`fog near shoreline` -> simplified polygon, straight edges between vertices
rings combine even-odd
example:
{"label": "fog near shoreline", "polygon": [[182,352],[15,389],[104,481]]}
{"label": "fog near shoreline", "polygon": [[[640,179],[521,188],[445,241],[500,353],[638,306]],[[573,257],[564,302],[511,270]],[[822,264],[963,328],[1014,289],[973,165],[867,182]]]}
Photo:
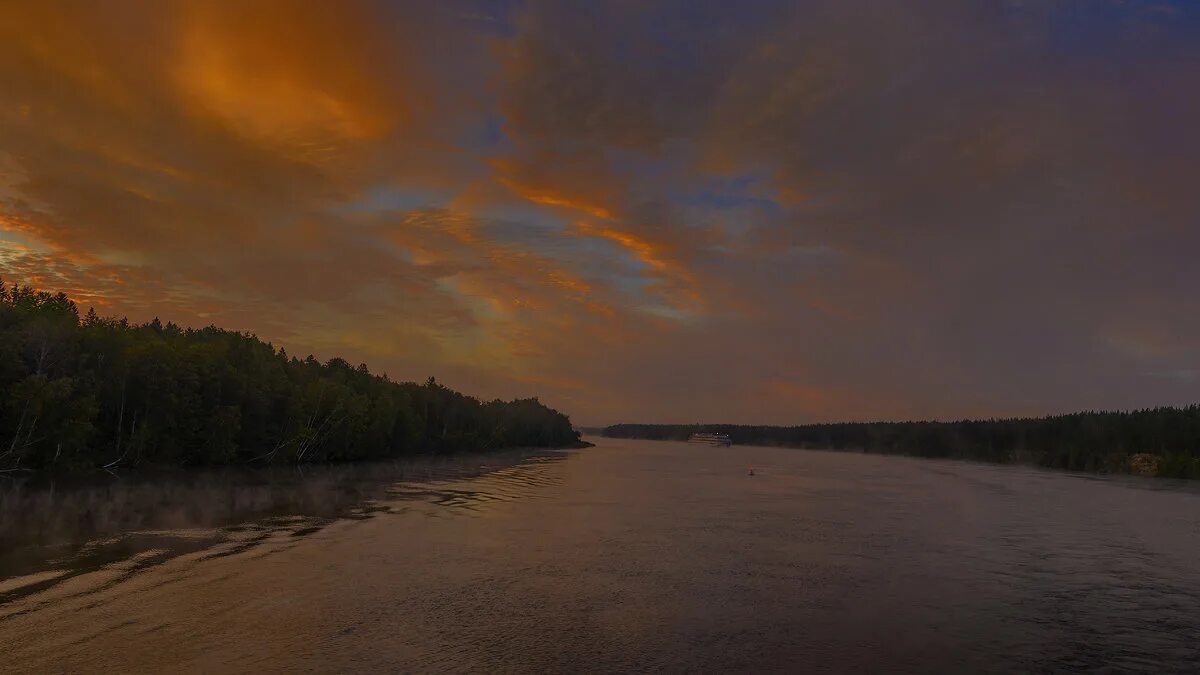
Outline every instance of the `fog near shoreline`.
{"label": "fog near shoreline", "polygon": [[421,486],[440,481],[467,479],[508,467],[530,458],[555,458],[561,453],[517,450],[483,454],[472,453],[391,461],[254,468],[229,467],[133,472],[123,475],[101,473],[86,477],[39,477],[23,480],[0,480],[0,604],[19,588],[4,579],[56,569],[66,576],[83,573],[145,551],[159,551],[166,557],[208,548],[253,531],[259,536],[283,534],[303,536],[337,518],[366,518],[380,512],[403,507],[403,499],[428,496]]}

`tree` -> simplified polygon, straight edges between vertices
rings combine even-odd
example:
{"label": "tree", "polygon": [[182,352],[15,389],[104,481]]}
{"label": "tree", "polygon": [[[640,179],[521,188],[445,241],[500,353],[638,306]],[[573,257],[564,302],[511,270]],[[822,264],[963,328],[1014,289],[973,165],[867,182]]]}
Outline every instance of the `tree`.
{"label": "tree", "polygon": [[250,334],[209,327],[194,330],[156,319],[138,326],[123,318],[103,318],[91,307],[81,321],[76,305],[62,293],[52,294],[0,281],[0,471],[33,469],[248,462],[347,460],[462,449],[480,449],[515,443],[530,445],[569,444],[578,440],[565,416],[534,401],[484,404],[429,379],[423,386],[372,375],[365,363],[355,367],[340,357],[321,363],[311,355],[301,361]]}

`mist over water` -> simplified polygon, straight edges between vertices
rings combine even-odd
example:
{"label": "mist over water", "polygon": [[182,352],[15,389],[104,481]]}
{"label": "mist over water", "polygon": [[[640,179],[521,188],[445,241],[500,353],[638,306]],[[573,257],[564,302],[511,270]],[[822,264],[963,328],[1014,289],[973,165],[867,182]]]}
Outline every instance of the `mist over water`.
{"label": "mist over water", "polygon": [[664,442],[596,439],[597,448],[566,453],[522,453],[296,469],[175,473],[69,484],[0,482],[0,672],[235,671],[717,671],[874,670],[909,671],[1134,669],[1164,671],[1191,670],[1200,659],[1200,498],[1196,485],[1146,479],[1082,476],[1012,467],[772,448],[716,448]]}
{"label": "mist over water", "polygon": [[0,603],[131,557],[153,565],[184,553],[214,549],[213,556],[248,550],[275,538],[309,536],[338,519],[366,519],[378,514],[405,512],[407,501],[418,500],[470,509],[472,499],[490,500],[505,497],[436,485],[503,471],[519,483],[519,474],[541,462],[564,458],[562,452],[514,451],[483,455],[471,454],[381,462],[254,468],[177,469],[121,475],[0,483],[0,580]]}

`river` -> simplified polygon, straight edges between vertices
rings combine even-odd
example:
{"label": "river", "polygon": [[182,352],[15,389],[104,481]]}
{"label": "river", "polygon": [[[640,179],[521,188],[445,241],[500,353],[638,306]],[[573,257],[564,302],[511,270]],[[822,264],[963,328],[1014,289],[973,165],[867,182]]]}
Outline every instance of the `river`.
{"label": "river", "polygon": [[0,482],[0,672],[616,672],[915,671],[919,672],[1116,670],[1179,671],[1200,668],[1200,494],[1195,485],[1149,479],[1084,476],[1017,467],[759,447],[718,448],[666,442],[595,439],[597,447],[571,452],[518,453],[358,465],[131,476],[76,484]]}

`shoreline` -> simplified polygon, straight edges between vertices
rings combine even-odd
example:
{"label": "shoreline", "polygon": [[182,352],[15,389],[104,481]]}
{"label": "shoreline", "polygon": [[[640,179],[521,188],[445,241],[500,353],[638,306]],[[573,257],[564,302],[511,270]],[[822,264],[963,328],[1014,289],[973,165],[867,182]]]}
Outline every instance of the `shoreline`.
{"label": "shoreline", "polygon": [[45,469],[12,469],[0,474],[0,479],[6,478],[16,482],[63,479],[71,480],[78,479],[84,480],[106,476],[117,478],[136,476],[164,475],[227,469],[234,470],[257,470],[335,466],[350,466],[411,460],[448,459],[473,455],[494,455],[526,452],[532,455],[542,452],[556,452],[596,447],[593,443],[580,440],[570,444],[550,446],[516,446],[481,449],[462,449],[428,452],[418,452],[400,455],[296,462],[237,462],[194,464],[151,463],[111,467],[57,467]]}
{"label": "shoreline", "polygon": [[[802,445],[749,441],[735,442],[732,447],[776,448],[806,451],[902,457],[920,460],[952,461],[997,466],[1006,466],[1032,468],[1060,473],[1069,473],[1091,476],[1115,476],[1158,479],[1163,480],[1200,481],[1200,476],[1176,476],[1159,473],[1167,458],[1163,455],[1142,452],[1124,455],[1126,470],[1115,470],[1111,468],[1087,469],[1046,465],[1033,460],[1026,452],[1022,458],[995,460],[979,457],[947,455],[937,456],[906,452],[890,452],[857,447],[841,447]],[[602,433],[590,435],[613,440],[632,440],[686,443],[687,438],[656,438],[644,436],[610,436]]]}

